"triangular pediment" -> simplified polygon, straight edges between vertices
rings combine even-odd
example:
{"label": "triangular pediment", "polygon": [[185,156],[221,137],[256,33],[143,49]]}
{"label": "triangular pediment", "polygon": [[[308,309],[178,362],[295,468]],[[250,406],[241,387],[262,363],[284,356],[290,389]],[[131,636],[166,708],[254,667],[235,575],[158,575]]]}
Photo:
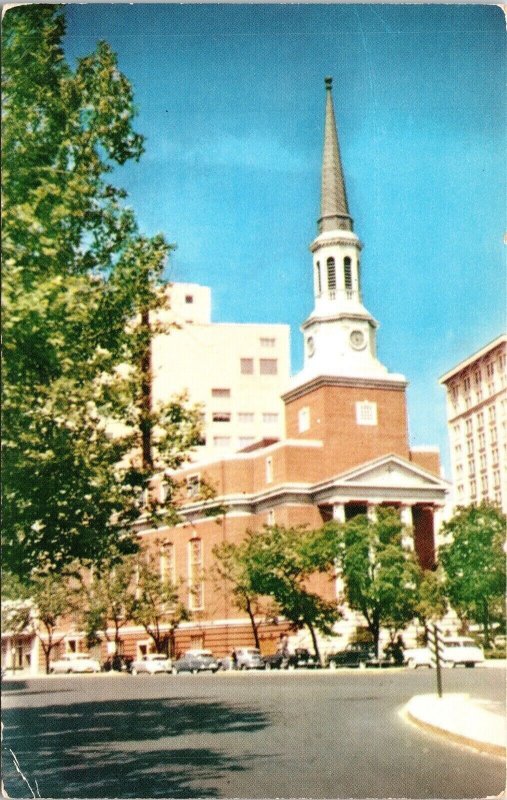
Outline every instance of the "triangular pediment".
{"label": "triangular pediment", "polygon": [[338,480],[342,486],[392,488],[442,488],[447,484],[441,478],[408,461],[397,456],[387,456],[381,459],[361,465],[353,470],[341,475]]}

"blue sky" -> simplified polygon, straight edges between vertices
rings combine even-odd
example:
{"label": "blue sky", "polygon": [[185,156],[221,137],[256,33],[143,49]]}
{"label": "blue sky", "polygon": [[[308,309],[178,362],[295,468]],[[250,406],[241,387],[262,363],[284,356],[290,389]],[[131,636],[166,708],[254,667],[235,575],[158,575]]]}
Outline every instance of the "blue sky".
{"label": "blue sky", "polygon": [[162,232],[178,246],[169,266],[170,280],[205,283],[213,288],[213,317],[217,321],[285,322],[291,325],[293,372],[302,366],[302,338],[298,328],[313,307],[309,245],[317,233],[324,112],[324,76],[333,75],[334,100],[350,208],[355,230],[364,244],[362,260],[363,300],[380,324],[377,347],[381,362],[408,378],[411,444],[438,444],[448,466],[444,394],[437,377],[505,330],[505,260],[503,240],[505,204],[505,23],[499,7],[469,5],[72,5],[67,6],[66,50],[70,61],[91,51],[99,39],[106,39],[118,54],[120,68],[133,83],[138,111],[136,129],[146,136],[146,152],[140,162],[119,169],[114,181],[126,188],[144,233]]}

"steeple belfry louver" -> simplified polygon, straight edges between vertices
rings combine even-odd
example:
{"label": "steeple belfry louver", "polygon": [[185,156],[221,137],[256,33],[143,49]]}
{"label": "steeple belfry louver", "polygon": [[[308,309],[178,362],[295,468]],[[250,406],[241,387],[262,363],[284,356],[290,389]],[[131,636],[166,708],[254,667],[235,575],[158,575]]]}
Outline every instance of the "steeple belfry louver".
{"label": "steeple belfry louver", "polygon": [[353,228],[352,219],[349,214],[343,173],[340,156],[332,93],[332,77],[325,77],[326,93],[326,106],[324,142],[322,170],[321,207],[321,216],[318,222],[319,233],[338,229],[351,231]]}

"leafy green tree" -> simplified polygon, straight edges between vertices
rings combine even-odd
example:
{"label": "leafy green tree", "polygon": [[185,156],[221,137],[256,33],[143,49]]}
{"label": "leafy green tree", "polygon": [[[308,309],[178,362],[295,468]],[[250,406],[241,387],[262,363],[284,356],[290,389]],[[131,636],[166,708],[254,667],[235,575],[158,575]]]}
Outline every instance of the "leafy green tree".
{"label": "leafy green tree", "polygon": [[505,541],[506,517],[497,506],[482,501],[481,505],[458,508],[454,516],[442,526],[442,535],[450,537],[451,541],[440,549],[439,559],[445,574],[445,592],[451,605],[463,621],[477,623],[482,625],[485,645],[490,646],[491,623],[505,620],[505,589],[506,579],[505,556]]}
{"label": "leafy green tree", "polygon": [[[74,70],[66,63],[62,43],[65,30],[64,12],[59,6],[27,5],[8,9],[3,19],[2,126],[3,205],[2,212],[3,274],[3,523],[2,553],[6,569],[28,581],[33,570],[60,570],[75,559],[101,561],[113,547],[127,553],[137,549],[131,526],[143,506],[143,492],[155,472],[180,465],[188,449],[199,441],[200,414],[180,400],[154,408],[151,398],[150,350],[157,310],[164,304],[163,269],[170,247],[160,234],[149,239],[139,233],[133,212],[124,205],[125,192],[106,179],[114,167],[142,156],[143,138],[133,130],[134,107],[132,90],[108,44],[101,41],[94,53],[79,60]],[[165,507],[173,509],[171,491]]]}
{"label": "leafy green tree", "polygon": [[190,619],[190,613],[180,599],[179,588],[171,581],[162,577],[153,559],[139,557],[136,566],[136,577],[135,598],[132,608],[131,617],[134,622],[142,626],[153,641],[156,652],[174,655],[174,638],[175,630],[181,622]]}
{"label": "leafy green tree", "polygon": [[351,608],[360,611],[365,619],[377,651],[381,627],[389,628],[392,636],[407,625],[415,617],[421,573],[414,554],[402,546],[403,526],[397,512],[393,509],[378,507],[375,521],[363,515],[356,516],[341,527],[341,554],[340,558],[343,574],[346,598]]}
{"label": "leafy green tree", "polygon": [[224,542],[213,548],[215,581],[217,588],[224,587],[226,592],[230,592],[234,604],[237,609],[246,613],[249,618],[256,647],[260,649],[260,641],[257,618],[261,614],[271,613],[273,615],[273,608],[267,609],[261,598],[252,587],[248,558],[251,537],[256,535],[249,532],[241,543]]}
{"label": "leafy green tree", "polygon": [[310,531],[300,527],[271,526],[250,537],[244,556],[252,589],[258,594],[271,597],[276,603],[282,615],[296,628],[307,627],[311,636],[316,657],[321,661],[316,632],[330,634],[336,621],[341,617],[336,601],[327,601],[308,588],[309,581],[316,573],[329,573],[331,581],[336,547],[336,536],[327,528],[316,531]]}
{"label": "leafy green tree", "polygon": [[[82,616],[89,646],[99,641],[102,635],[106,641],[113,641],[115,654],[120,653],[121,635],[121,630],[131,619],[135,601],[135,592],[134,581],[136,568],[134,556],[120,556],[119,554],[83,576],[82,587],[82,594],[85,604]],[[113,631],[112,638],[109,632],[110,627]]]}
{"label": "leafy green tree", "polygon": [[55,638],[57,629],[61,626],[63,619],[76,611],[77,606],[75,593],[72,588],[71,580],[68,575],[46,574],[40,574],[32,578],[29,588],[21,584],[17,589],[17,600],[4,600],[2,604],[2,628],[16,634],[27,633],[37,636],[44,654],[46,674],[50,673],[50,660],[53,649],[62,641],[64,637]]}
{"label": "leafy green tree", "polygon": [[427,570],[423,572],[418,586],[417,597],[415,608],[415,614],[426,628],[428,622],[440,620],[445,614],[447,610],[447,601],[445,595],[443,571],[439,568],[435,571],[429,571]]}

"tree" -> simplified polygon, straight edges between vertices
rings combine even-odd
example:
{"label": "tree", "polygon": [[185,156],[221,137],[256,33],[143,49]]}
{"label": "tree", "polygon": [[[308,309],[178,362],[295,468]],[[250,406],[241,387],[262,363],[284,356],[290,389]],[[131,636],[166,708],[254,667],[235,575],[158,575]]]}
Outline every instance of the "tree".
{"label": "tree", "polygon": [[[142,156],[143,139],[133,128],[134,108],[132,90],[107,42],[100,42],[95,53],[80,59],[74,71],[66,63],[62,43],[65,30],[64,10],[56,6],[30,5],[8,9],[3,19],[3,126],[2,149],[3,179],[2,239],[3,247],[3,380],[2,384],[3,444],[3,557],[6,568],[28,582],[33,570],[60,570],[75,559],[101,561],[113,547],[127,554],[137,549],[131,526],[143,506],[143,493],[155,472],[180,465],[186,452],[199,441],[200,413],[180,400],[155,408],[147,400],[148,354],[153,328],[149,318],[164,304],[163,269],[170,247],[161,234],[150,238],[140,235],[133,212],[124,205],[125,192],[105,179],[114,167]],[[153,457],[142,459],[148,434]],[[165,507],[173,510],[173,496],[169,493]]]}
{"label": "tree", "polygon": [[425,627],[427,627],[428,622],[441,619],[445,614],[447,610],[447,601],[445,595],[444,580],[441,568],[437,568],[436,572],[427,570],[423,572],[418,586],[417,598],[415,606],[415,614]]}
{"label": "tree", "polygon": [[501,621],[505,619],[504,598],[506,577],[505,560],[505,539],[506,517],[497,506],[483,501],[481,504],[458,508],[454,516],[442,526],[442,534],[451,538],[451,541],[440,549],[440,560],[445,576],[445,591],[451,605],[463,621],[479,623],[482,627],[484,635],[484,644],[489,647],[490,641],[491,623]]}
{"label": "tree", "polygon": [[[84,578],[82,592],[85,602],[85,608],[83,614],[85,629],[89,646],[98,641],[101,634],[108,641],[113,641],[115,654],[120,653],[121,630],[131,619],[135,601],[135,591],[134,582],[136,565],[134,557],[117,555]],[[112,640],[109,632],[111,626],[113,630]]]}
{"label": "tree", "polygon": [[46,674],[50,673],[50,660],[53,649],[63,640],[63,636],[55,640],[55,635],[64,617],[76,610],[75,594],[72,590],[68,575],[43,574],[32,577],[29,588],[20,584],[17,594],[17,600],[5,600],[2,605],[2,628],[16,634],[27,633],[37,636],[40,642],[44,654]]}
{"label": "tree", "polygon": [[224,542],[213,548],[215,580],[216,585],[225,585],[225,590],[230,592],[234,604],[237,609],[246,613],[250,620],[256,648],[260,649],[260,641],[258,627],[258,623],[256,619],[262,607],[262,600],[252,587],[248,558],[251,537],[256,535],[249,532],[241,543]]}
{"label": "tree", "polygon": [[156,652],[174,656],[174,634],[175,630],[181,622],[189,619],[190,615],[188,610],[180,600],[178,587],[169,580],[163,578],[153,562],[148,558],[139,557],[136,566],[136,577],[135,600],[133,604],[131,616],[133,621],[143,627],[154,643]]}
{"label": "tree", "polygon": [[341,527],[341,553],[340,560],[343,573],[346,598],[351,608],[360,611],[364,617],[378,653],[381,627],[389,627],[392,638],[397,631],[404,628],[415,615],[418,596],[417,591],[421,578],[421,570],[412,551],[405,549],[402,545],[403,526],[397,512],[393,509],[378,507],[375,521],[363,515],[356,516]]}
{"label": "tree", "polygon": [[308,588],[308,581],[317,573],[331,573],[336,552],[336,540],[334,534],[325,528],[318,531],[310,531],[300,527],[287,528],[280,526],[271,526],[250,537],[244,560],[247,566],[250,584],[255,593],[271,597],[277,604],[282,615],[296,628],[307,627],[311,636],[316,657],[321,661],[316,632],[320,632],[327,635],[331,633],[335,622],[341,617],[336,601],[327,601]]}

